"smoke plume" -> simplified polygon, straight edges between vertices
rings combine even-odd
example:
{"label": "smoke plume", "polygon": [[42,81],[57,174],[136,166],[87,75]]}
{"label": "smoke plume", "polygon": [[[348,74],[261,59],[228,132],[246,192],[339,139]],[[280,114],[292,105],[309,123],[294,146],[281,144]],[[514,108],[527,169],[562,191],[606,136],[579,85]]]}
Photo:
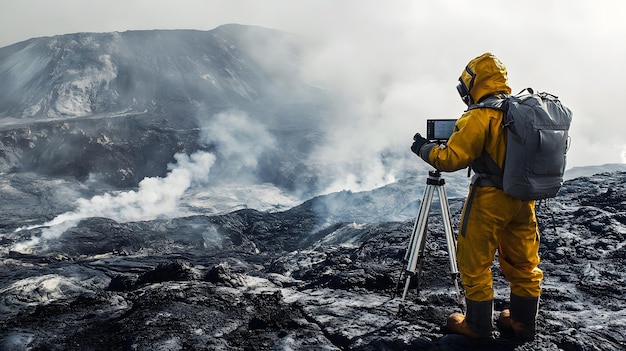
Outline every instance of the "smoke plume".
{"label": "smoke plume", "polygon": [[136,190],[98,195],[88,199],[81,198],[77,200],[77,210],[65,212],[39,227],[44,227],[41,237],[34,237],[27,241],[16,244],[14,250],[22,251],[38,244],[43,240],[51,240],[57,238],[66,230],[76,225],[80,220],[91,217],[105,217],[120,222],[124,222],[162,218],[175,217],[184,214],[178,204],[186,191],[193,186],[206,184],[209,179],[209,170],[215,161],[215,155],[203,151],[199,151],[189,156],[179,153],[174,156],[176,163],[168,165],[169,172],[166,177],[151,177],[143,179]]}
{"label": "smoke plume", "polygon": [[276,148],[276,140],[266,128],[263,123],[252,118],[244,111],[232,110],[219,113],[209,118],[199,117],[202,132],[200,141],[215,150],[216,162],[213,173],[217,175],[211,180],[217,183],[256,183],[258,179],[258,161],[262,154]]}

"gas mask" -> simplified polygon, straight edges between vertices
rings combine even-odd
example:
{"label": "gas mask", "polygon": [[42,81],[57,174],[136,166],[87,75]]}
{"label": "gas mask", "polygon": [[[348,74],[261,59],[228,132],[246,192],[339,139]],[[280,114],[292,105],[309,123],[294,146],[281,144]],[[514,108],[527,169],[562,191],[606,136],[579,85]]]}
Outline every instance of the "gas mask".
{"label": "gas mask", "polygon": [[459,82],[457,86],[457,90],[463,101],[468,107],[474,104],[474,102],[470,93],[470,92],[473,87],[476,75],[469,67],[466,67],[465,71],[469,74],[471,78],[468,86],[464,83],[462,75],[459,79]]}

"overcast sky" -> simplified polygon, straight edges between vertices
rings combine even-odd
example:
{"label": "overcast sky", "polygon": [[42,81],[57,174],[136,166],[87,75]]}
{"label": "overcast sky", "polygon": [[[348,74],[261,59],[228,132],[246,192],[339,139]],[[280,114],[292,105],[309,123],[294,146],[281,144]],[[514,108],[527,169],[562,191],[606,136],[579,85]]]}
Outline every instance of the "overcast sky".
{"label": "overcast sky", "polygon": [[493,52],[506,64],[514,93],[528,86],[558,95],[574,112],[568,167],[609,163],[626,163],[626,114],[622,108],[626,83],[626,1],[616,0],[579,1],[575,0],[476,1],[324,0],[111,0],[94,2],[81,0],[3,0],[0,6],[0,47],[35,37],[81,32],[105,32],[144,29],[190,29],[209,30],[226,23],[259,25],[300,34],[315,43],[315,54],[307,59],[312,79],[335,84],[345,91],[352,109],[363,116],[355,122],[377,128],[362,129],[363,135],[384,142],[409,144],[413,133],[425,129],[425,118],[457,118],[465,108],[455,90],[457,80],[467,61],[487,51]]}

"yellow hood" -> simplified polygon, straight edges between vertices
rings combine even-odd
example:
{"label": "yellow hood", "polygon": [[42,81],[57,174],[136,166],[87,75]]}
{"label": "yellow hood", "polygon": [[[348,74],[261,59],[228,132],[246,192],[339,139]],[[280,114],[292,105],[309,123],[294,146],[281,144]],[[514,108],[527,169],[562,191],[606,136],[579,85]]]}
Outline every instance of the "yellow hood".
{"label": "yellow hood", "polygon": [[[474,103],[478,103],[484,97],[491,94],[500,93],[511,94],[511,89],[508,84],[507,71],[505,66],[497,57],[490,53],[485,53],[469,62],[461,75],[461,79],[467,88],[468,86]],[[472,72],[475,76],[472,83],[472,75],[469,73]]]}

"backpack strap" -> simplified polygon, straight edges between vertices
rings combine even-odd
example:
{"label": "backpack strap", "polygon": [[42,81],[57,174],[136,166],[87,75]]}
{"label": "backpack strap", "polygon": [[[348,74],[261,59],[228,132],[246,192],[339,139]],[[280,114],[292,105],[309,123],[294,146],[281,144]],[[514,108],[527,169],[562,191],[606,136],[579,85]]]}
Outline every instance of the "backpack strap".
{"label": "backpack strap", "polygon": [[476,165],[472,164],[472,167],[476,172],[471,181],[471,185],[484,186],[491,186],[502,189],[503,187],[503,171],[496,163],[493,159],[484,149],[481,155],[476,161]]}
{"label": "backpack strap", "polygon": [[477,103],[468,107],[468,110],[471,110],[481,108],[490,108],[502,111],[506,111],[507,107],[507,102],[510,95],[502,92],[496,92],[498,93],[490,94],[485,96]]}
{"label": "backpack strap", "polygon": [[[471,183],[472,185],[481,186],[491,186],[503,189],[503,169],[499,167],[490,155],[484,149],[481,156],[472,163],[471,167],[476,173],[473,177]],[[489,108],[501,111],[506,115],[506,113],[508,106],[508,95],[503,93],[496,93],[498,94],[489,95],[484,98],[478,103],[473,105],[467,109],[470,110],[481,108]],[[505,126],[503,117],[503,127]]]}

